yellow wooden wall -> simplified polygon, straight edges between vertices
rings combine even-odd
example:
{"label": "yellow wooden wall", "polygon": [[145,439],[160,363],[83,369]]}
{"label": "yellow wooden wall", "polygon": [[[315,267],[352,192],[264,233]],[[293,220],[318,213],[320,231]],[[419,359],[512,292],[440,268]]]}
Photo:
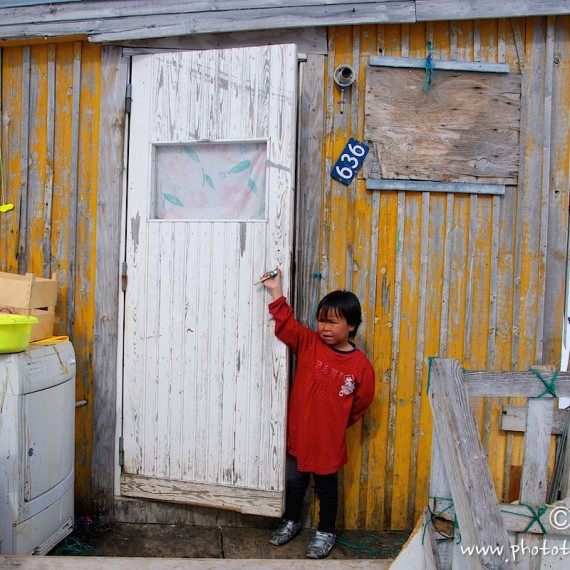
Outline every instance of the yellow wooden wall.
{"label": "yellow wooden wall", "polygon": [[[568,212],[570,57],[570,19],[566,17],[350,27],[330,29],[324,151],[321,220],[322,293],[335,288],[350,287],[361,297],[365,324],[358,338],[373,361],[377,375],[377,397],[362,425],[350,429],[349,465],[344,471],[341,527],[353,528],[411,529],[427,503],[431,438],[431,421],[426,389],[429,356],[457,358],[466,369],[525,369],[536,363],[559,365],[564,306]],[[426,58],[428,41],[435,48],[434,58],[507,63],[514,74],[522,70],[521,157],[518,187],[508,186],[503,197],[420,192],[366,191],[363,174],[349,188],[331,179],[330,171],[350,135],[363,141],[365,120],[365,76],[369,55]],[[522,464],[520,438],[499,432],[500,401],[474,402],[499,499],[507,499],[512,467]],[[345,95],[344,113],[340,114],[339,91],[333,87],[332,72],[340,64],[349,64],[357,71],[358,82]]]}
{"label": "yellow wooden wall", "polygon": [[[300,189],[320,196],[320,293],[339,287],[353,288],[363,303],[364,323],[358,339],[374,363],[377,375],[377,398],[363,422],[349,430],[349,462],[341,479],[340,528],[411,529],[427,502],[432,422],[425,394],[428,356],[455,357],[468,369],[526,369],[533,363],[559,364],[566,277],[569,154],[568,131],[570,100],[570,18],[538,18],[329,28],[329,53],[325,60],[322,188]],[[92,460],[110,459],[106,438],[113,437],[113,415],[114,397],[106,402],[102,393],[99,413],[93,415],[93,393],[102,379],[94,377],[94,366],[106,370],[106,391],[112,383],[114,363],[94,363],[94,329],[106,322],[108,309],[95,307],[96,271],[107,263],[105,248],[116,247],[95,233],[98,211],[119,210],[121,200],[108,189],[103,201],[99,158],[105,141],[100,140],[102,83],[101,47],[80,41],[6,46],[1,49],[1,107],[2,147],[7,175],[7,197],[17,208],[0,216],[0,270],[48,275],[55,270],[60,285],[55,334],[68,334],[75,344],[78,364],[77,399],[88,403],[76,411],[76,505],[79,513],[89,512],[94,502],[113,502],[91,494],[111,493],[113,465],[101,467],[93,480]],[[365,74],[369,55],[425,57],[429,40],[437,58],[509,63],[513,72],[523,71],[520,186],[508,188],[504,197],[367,191],[362,174],[349,188],[330,179],[331,168],[350,135],[362,140],[366,118],[364,102]],[[484,444],[492,451],[489,462],[500,499],[507,496],[512,466],[521,465],[520,438],[498,433],[499,402],[481,402],[477,407]],[[336,65],[349,63],[357,71],[357,84],[345,94],[344,113],[339,113],[339,94],[331,79]],[[122,120],[110,110],[108,131],[121,141]],[[315,295],[314,279],[299,294]],[[106,302],[112,310],[116,297],[114,292]],[[111,283],[115,265],[106,269]],[[104,434],[92,426],[107,425]]]}
{"label": "yellow wooden wall", "polygon": [[74,342],[77,364],[76,401],[87,400],[87,405],[76,408],[76,506],[79,513],[89,513],[91,497],[92,411],[93,373],[94,289],[96,265],[95,230],[97,203],[99,112],[101,89],[101,47],[85,42],[73,42],[10,46],[1,48],[1,138],[4,163],[6,201],[15,204],[14,210],[0,214],[0,270],[16,273],[30,272],[46,277],[56,272],[59,286],[54,334],[69,336]]}

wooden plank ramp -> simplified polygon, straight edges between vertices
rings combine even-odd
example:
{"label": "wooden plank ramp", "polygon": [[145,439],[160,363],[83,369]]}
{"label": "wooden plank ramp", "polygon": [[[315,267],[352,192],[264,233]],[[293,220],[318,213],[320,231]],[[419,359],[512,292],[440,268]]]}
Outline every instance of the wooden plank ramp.
{"label": "wooden plank ramp", "polygon": [[251,569],[292,570],[303,568],[320,568],[328,570],[383,570],[389,568],[393,561],[389,559],[377,560],[368,559],[364,560],[343,560],[327,559],[323,560],[287,559],[203,559],[119,557],[68,557],[50,556],[46,557],[30,556],[0,556],[0,568],[7,570],[11,569],[26,570],[68,570],[80,568],[84,570],[148,570],[152,569],[169,570],[241,570],[245,568]]}

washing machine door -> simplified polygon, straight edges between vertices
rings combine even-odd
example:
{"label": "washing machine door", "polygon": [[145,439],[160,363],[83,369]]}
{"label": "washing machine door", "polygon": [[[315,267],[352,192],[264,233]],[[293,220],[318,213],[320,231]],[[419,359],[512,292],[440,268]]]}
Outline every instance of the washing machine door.
{"label": "washing machine door", "polygon": [[23,396],[23,416],[27,429],[25,433],[24,448],[25,452],[24,501],[29,502],[37,499],[73,474],[74,466],[74,414],[75,410],[74,393],[74,382],[71,380],[62,384]]}
{"label": "washing machine door", "polygon": [[[23,479],[24,483],[23,496],[24,503],[37,502],[32,511],[45,508],[41,497],[74,475],[75,391],[75,354],[70,341],[48,345],[30,345],[29,349],[22,354],[21,363],[24,370],[20,376],[22,413],[20,419],[23,438],[22,444],[24,468]],[[49,495],[45,500],[49,502]]]}

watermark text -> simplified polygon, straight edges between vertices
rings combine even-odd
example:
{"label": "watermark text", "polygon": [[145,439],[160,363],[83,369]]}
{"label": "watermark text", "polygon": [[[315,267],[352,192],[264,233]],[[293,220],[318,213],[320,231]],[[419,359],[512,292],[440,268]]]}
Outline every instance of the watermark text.
{"label": "watermark text", "polygon": [[570,555],[570,546],[565,538],[562,542],[558,542],[549,544],[546,538],[543,540],[542,544],[538,545],[527,546],[522,538],[519,544],[511,544],[508,549],[502,546],[470,546],[460,545],[460,550],[462,555],[473,556],[471,555],[484,556],[501,557],[505,556],[505,561],[510,559],[514,561],[518,557],[527,555],[534,556],[540,554],[543,556],[563,556]]}

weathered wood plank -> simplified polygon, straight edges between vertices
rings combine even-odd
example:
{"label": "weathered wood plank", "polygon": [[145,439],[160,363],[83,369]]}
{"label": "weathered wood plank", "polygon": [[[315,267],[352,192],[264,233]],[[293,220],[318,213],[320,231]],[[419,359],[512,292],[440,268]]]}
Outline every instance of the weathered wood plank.
{"label": "weathered wood plank", "polygon": [[[451,491],[443,462],[443,458],[438,441],[437,435],[434,433],[432,437],[432,450],[430,471],[429,492],[429,510],[432,516],[444,516],[450,520],[454,520],[456,515],[455,510],[451,496]],[[454,539],[446,540],[432,541],[433,554],[438,563],[437,570],[451,570],[453,566],[453,556],[457,541]],[[431,520],[429,525],[432,525]]]}
{"label": "weathered wood plank", "polygon": [[30,125],[31,121],[29,103],[30,99],[31,63],[31,51],[29,45],[23,48],[22,74],[21,79],[22,106],[19,116],[15,116],[15,120],[20,122],[21,143],[19,157],[20,155],[20,170],[21,188],[26,189],[21,193],[20,200],[20,205],[18,230],[18,273],[23,274],[27,271],[29,255],[29,225],[30,221],[29,202],[30,198],[28,194],[29,179],[28,162],[30,161],[29,152]]}
{"label": "weathered wood plank", "polygon": [[414,22],[414,1],[408,0],[384,2],[341,3],[335,4],[326,3],[310,6],[294,6],[258,7],[245,10],[208,10],[197,12],[181,10],[176,13],[161,14],[159,19],[155,13],[135,16],[104,18],[99,11],[98,17],[87,20],[80,18],[70,21],[64,19],[45,22],[38,20],[27,24],[18,23],[0,26],[0,37],[6,39],[40,37],[54,37],[79,34],[88,36],[90,41],[104,42],[187,35],[191,34],[232,32],[238,30],[252,30],[311,26],[352,25],[376,22]]}
{"label": "weathered wood plank", "polygon": [[[228,0],[214,3],[208,0],[176,0],[166,3],[157,3],[150,0],[128,0],[124,2],[104,1],[99,2],[85,0],[80,2],[62,3],[54,2],[49,5],[10,7],[0,10],[0,35],[4,38],[21,38],[29,34],[33,25],[39,37],[52,35],[58,25],[58,35],[92,34],[105,26],[105,19],[113,23],[108,30],[134,30],[139,24],[132,24],[143,18],[153,18],[150,28],[159,19],[173,17],[183,18],[185,15],[194,19],[210,11],[219,13],[222,18],[232,22],[239,12],[250,12],[262,9],[268,10],[271,18],[273,13],[287,9],[295,8],[308,11],[318,25],[333,25],[325,20],[331,5],[342,3],[330,0],[289,0],[284,7],[282,2],[255,0]],[[474,3],[463,0],[454,2],[452,15],[447,0],[424,0],[420,1],[390,0],[381,1],[369,0],[344,0],[349,11],[359,7],[358,19],[352,21],[347,17],[343,23],[376,23],[381,21],[402,22],[449,20],[451,15],[454,19],[503,18],[536,15],[570,14],[568,3],[563,0],[526,0],[514,3],[497,3],[490,0]],[[165,30],[159,35],[175,35]],[[256,29],[268,27],[266,22]],[[385,17],[379,19],[379,14]]]}
{"label": "weathered wood plank", "polygon": [[[550,438],[552,422],[553,402],[546,399],[529,399],[524,446],[524,452],[520,494],[520,503],[528,506],[538,512],[544,505],[546,499],[550,445]],[[543,543],[543,534],[533,535],[527,532],[521,532],[516,534],[516,544],[522,548],[516,557],[517,567],[522,569],[537,570],[541,567],[542,553],[530,555],[534,548],[540,548]],[[523,550],[523,545],[529,548],[529,550]]]}
{"label": "weathered wood plank", "polygon": [[412,179],[451,182],[480,182],[504,184],[516,184],[518,177],[520,102],[520,76],[516,74],[503,75],[441,71],[426,93],[424,89],[425,71],[379,67],[367,69],[366,81],[366,114],[365,137],[377,147],[375,151],[379,161],[382,178]]}
{"label": "weathered wood plank", "polygon": [[95,279],[95,314],[93,356],[93,373],[97,380],[93,388],[93,448],[91,481],[93,505],[100,521],[114,520],[114,508],[116,407],[109,406],[109,402],[116,401],[117,391],[116,369],[119,322],[119,308],[116,300],[119,296],[117,274],[120,250],[115,245],[121,241],[121,216],[123,196],[123,171],[125,115],[125,88],[128,70],[128,61],[122,57],[119,48],[102,48],[102,81],[105,85],[100,105],[100,137],[107,142],[99,146],[98,193],[98,202],[96,236],[97,263]]}
{"label": "weathered wood plank", "polygon": [[304,27],[300,28],[262,30],[224,33],[225,34],[211,34],[207,33],[196,35],[170,37],[141,40],[122,41],[118,43],[123,48],[123,52],[126,56],[143,54],[166,50],[195,50],[220,49],[282,44],[296,44],[299,54],[319,54],[326,55],[328,51],[326,32],[326,27]]}
{"label": "weathered wood plank", "polygon": [[[500,428],[506,431],[513,431],[524,432],[526,428],[526,424],[528,412],[528,407],[523,405],[518,405],[504,404],[502,410]],[[563,431],[570,411],[563,409],[555,409],[553,415],[552,429],[551,433],[554,435],[560,435]]]}
{"label": "weathered wood plank", "polygon": [[567,1],[563,0],[518,0],[514,2],[497,2],[493,0],[454,0],[453,5],[453,10],[450,14],[450,4],[448,0],[416,0],[416,15],[418,21],[428,21],[447,20],[451,17],[456,20],[495,18],[520,17],[535,15],[562,14],[570,14],[570,7]]}
{"label": "weathered wood plank", "polygon": [[[285,7],[311,7],[315,8],[342,3],[338,0],[289,0],[285,2],[277,0],[173,0],[167,3],[157,3],[153,0],[126,0],[119,3],[114,0],[81,0],[81,5],[61,2],[49,2],[50,6],[13,6],[0,8],[0,18],[3,23],[18,24],[41,22],[76,21],[105,18],[112,19],[146,16],[154,16],[159,17],[163,15],[200,13],[209,11],[228,12],[246,11],[258,8],[272,8],[279,9]],[[343,4],[374,4],[390,2],[402,3],[402,0],[346,0]]]}
{"label": "weathered wood plank", "polygon": [[220,508],[237,511],[247,514],[253,514],[270,517],[279,517],[282,513],[282,492],[216,484],[196,483],[185,481],[142,476],[123,473],[121,477],[121,495],[129,497],[157,500],[174,503],[188,504],[190,503],[198,506]]}
{"label": "weathered wood plank", "polygon": [[[0,566],[6,570],[75,570],[79,567],[83,570],[107,569],[112,570],[153,570],[159,567],[162,570],[241,570],[245,567],[252,570],[259,569],[292,570],[303,569],[307,568],[307,561],[300,559],[215,559],[203,558],[197,559],[175,558],[131,558],[95,557],[83,556],[79,557],[67,556],[40,557],[36,556],[0,556]],[[327,559],[311,561],[310,566],[327,570],[349,570],[353,569],[368,570],[387,570],[394,560],[365,560]]]}
{"label": "weathered wood plank", "polygon": [[[432,375],[429,394],[434,418],[434,429],[437,434],[443,460],[462,537],[462,544],[468,546],[482,545],[508,549],[509,541],[494,490],[493,483],[489,472],[474,416],[469,403],[468,395],[458,361],[452,360],[434,359],[431,363]],[[502,556],[488,552],[479,556],[464,556],[465,568],[511,568],[513,564]]]}
{"label": "weathered wood plank", "polygon": [[389,179],[367,178],[365,187],[369,190],[388,190],[424,192],[447,192],[471,194],[481,194],[504,195],[505,191],[505,184],[499,184],[474,183],[462,182],[437,182],[425,180],[399,180]]}
{"label": "weathered wood plank", "polygon": [[324,115],[323,94],[325,67],[325,58],[317,55],[309,55],[306,62],[301,65],[300,77],[299,116],[299,147],[298,152],[296,206],[297,212],[303,212],[296,225],[296,291],[295,305],[297,318],[306,326],[313,327],[316,321],[315,309],[320,297],[320,254],[319,249],[320,229],[321,193],[317,190],[323,187],[322,165],[312,159],[316,156],[322,156],[324,137]]}
{"label": "weathered wood plank", "polygon": [[[503,63],[490,63],[478,61],[467,61],[449,60],[433,59],[432,61],[434,70],[461,71],[486,72],[497,73],[507,73],[511,70],[509,64]],[[390,57],[386,56],[371,56],[369,62],[370,66],[377,67],[417,68],[425,70],[426,66],[426,58],[420,58]]]}
{"label": "weathered wood plank", "polygon": [[[469,396],[510,397],[522,397],[535,398],[542,395],[548,398],[553,397],[548,392],[546,387],[537,375],[531,371],[510,371],[506,372],[496,371],[481,372],[477,371],[465,371],[465,380]],[[570,397],[570,372],[559,372],[551,388],[555,391],[557,397]],[[540,373],[548,385],[553,382],[554,373]]]}
{"label": "weathered wood plank", "polygon": [[42,248],[41,246],[43,268],[42,273],[43,277],[48,278],[52,276],[51,238],[52,218],[54,194],[54,157],[55,135],[56,83],[55,79],[56,63],[56,53],[55,46],[52,45],[47,47],[47,81],[48,85],[47,90],[47,107],[46,111],[47,119],[46,138],[45,177],[43,199],[45,204],[43,222],[43,236],[41,240]]}
{"label": "weathered wood plank", "polygon": [[69,267],[68,271],[67,294],[70,301],[67,316],[66,328],[67,334],[73,337],[76,307],[75,300],[75,292],[76,288],[75,277],[77,269],[77,262],[78,234],[77,227],[79,198],[78,194],[79,182],[79,148],[82,132],[80,128],[80,110],[82,67],[82,54],[83,48],[81,42],[74,42],[73,51],[73,75],[71,113],[71,145],[72,153],[70,157],[68,220],[69,219],[68,233],[69,237],[67,255]]}
{"label": "weathered wood plank", "polygon": [[[560,358],[560,315],[553,307],[564,306],[565,291],[558,284],[565,282],[567,278],[568,228],[568,216],[564,214],[569,211],[570,193],[566,191],[568,176],[564,173],[570,161],[570,147],[567,143],[570,138],[570,101],[567,87],[570,83],[570,65],[560,65],[560,61],[570,61],[570,44],[567,40],[568,29],[567,20],[559,18],[555,21],[554,36],[554,53],[551,60],[546,59],[544,63],[552,68],[552,115],[550,139],[547,143],[550,147],[551,166],[548,199],[548,226],[560,228],[555,231],[549,231],[545,275],[544,326],[543,362],[558,363]],[[561,368],[565,367],[557,364]]]}
{"label": "weathered wood plank", "polygon": [[[564,525],[553,526],[552,522],[557,523],[557,518],[555,512],[559,508],[566,509],[562,506],[548,506],[539,518],[540,524],[536,517],[526,505],[503,503],[500,508],[507,531],[511,532],[520,533],[524,531],[529,534],[544,535],[543,527],[549,537],[551,535],[559,537],[568,536],[568,528],[559,528]],[[558,520],[559,523],[564,520],[561,516]],[[532,521],[532,525],[529,526]]]}
{"label": "weathered wood plank", "polygon": [[438,354],[443,358],[447,356],[450,321],[450,300],[451,278],[451,272],[453,252],[453,215],[455,198],[453,194],[448,194],[445,198],[445,204],[443,218],[437,222],[442,223],[440,240],[444,242],[444,249],[441,253],[444,261],[441,283],[441,313],[439,317],[439,338],[440,350]]}
{"label": "weathered wood plank", "polygon": [[[554,45],[554,24],[555,18],[550,15],[547,19],[545,38],[543,102],[540,111],[543,120],[542,135],[542,170],[540,180],[539,207],[538,211],[540,218],[539,246],[540,256],[538,266],[540,273],[545,276],[549,254],[548,243],[550,238],[549,223],[550,216],[552,215],[549,201],[551,194],[551,153],[553,149],[551,144],[552,134],[552,124],[558,120],[553,114],[552,100],[555,46]],[[539,363],[546,362],[552,362],[553,360],[544,361],[543,354],[543,346],[546,293],[546,278],[538,281],[538,295],[536,312],[535,343],[535,362]],[[561,277],[560,270],[560,265],[557,277]],[[558,361],[556,356],[554,362]]]}
{"label": "weathered wood plank", "polygon": [[[387,459],[386,470],[386,476],[389,482],[385,494],[385,507],[387,512],[392,512],[393,504],[393,496],[395,492],[393,479],[395,470],[397,413],[398,395],[398,387],[400,375],[400,339],[402,300],[403,247],[396,250],[395,266],[393,311],[391,331],[392,335],[392,347],[390,371],[390,393],[388,419],[388,440],[386,444],[386,455]],[[401,240],[405,229],[405,193],[399,192],[397,203],[397,234]],[[390,517],[392,525],[392,515]]]}
{"label": "weathered wood plank", "polygon": [[[423,358],[425,343],[425,330],[427,299],[426,299],[430,217],[429,215],[430,193],[423,193],[421,199],[421,230],[418,248],[419,252],[419,281],[418,288],[419,298],[417,312],[415,363],[415,384],[413,397],[411,449],[410,464],[410,474],[417,479],[418,471],[418,451],[420,446],[421,426],[421,411],[423,404],[423,377],[424,371]],[[411,481],[409,490],[408,521],[408,527],[412,526],[416,509],[416,502],[417,490],[416,481]]]}

